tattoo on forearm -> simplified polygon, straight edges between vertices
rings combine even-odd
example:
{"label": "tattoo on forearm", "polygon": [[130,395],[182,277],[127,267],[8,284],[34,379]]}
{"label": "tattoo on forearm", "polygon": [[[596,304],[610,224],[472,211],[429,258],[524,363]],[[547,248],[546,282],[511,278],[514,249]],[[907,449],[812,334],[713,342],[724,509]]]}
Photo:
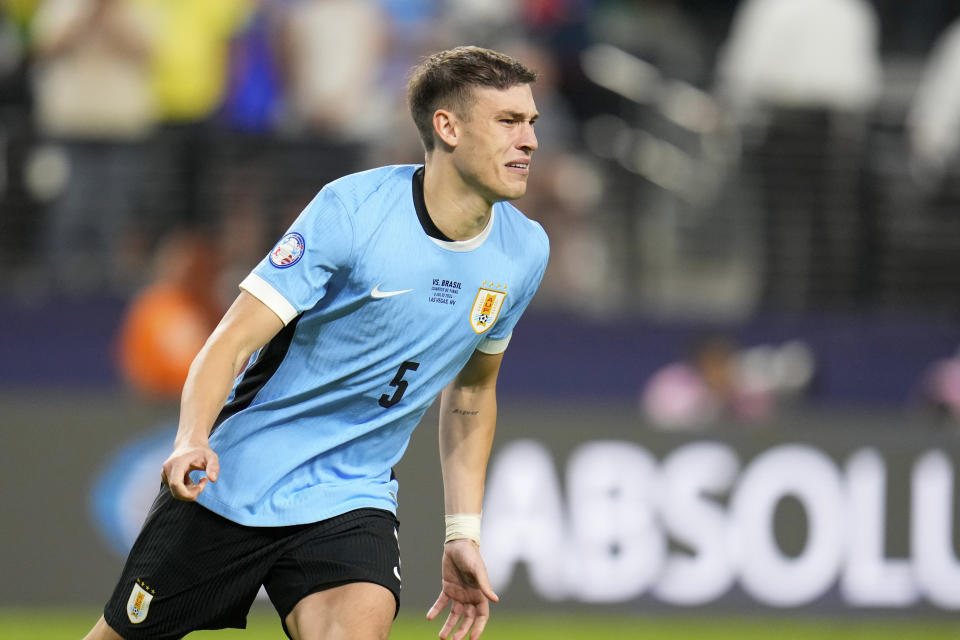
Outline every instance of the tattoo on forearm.
{"label": "tattoo on forearm", "polygon": [[479,414],[479,410],[469,410],[456,408],[451,411],[452,414],[474,416]]}

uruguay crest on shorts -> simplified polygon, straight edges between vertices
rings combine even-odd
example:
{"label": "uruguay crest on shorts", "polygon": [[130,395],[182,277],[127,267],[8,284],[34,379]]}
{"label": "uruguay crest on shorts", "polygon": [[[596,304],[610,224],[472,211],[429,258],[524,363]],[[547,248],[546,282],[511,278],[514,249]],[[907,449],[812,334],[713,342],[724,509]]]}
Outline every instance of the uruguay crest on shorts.
{"label": "uruguay crest on shorts", "polygon": [[506,295],[506,291],[500,291],[484,287],[480,287],[470,312],[470,324],[476,333],[481,334],[488,330],[495,323],[503,304]]}
{"label": "uruguay crest on shorts", "polygon": [[134,584],[133,588],[126,607],[129,620],[134,624],[138,624],[144,621],[147,617],[150,604],[154,596],[149,592],[138,582]]}

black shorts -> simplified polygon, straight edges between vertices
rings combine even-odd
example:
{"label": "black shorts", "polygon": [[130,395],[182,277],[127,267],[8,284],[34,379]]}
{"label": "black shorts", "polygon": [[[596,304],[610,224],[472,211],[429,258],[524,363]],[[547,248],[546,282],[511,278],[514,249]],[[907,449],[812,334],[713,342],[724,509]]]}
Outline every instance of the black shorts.
{"label": "black shorts", "polygon": [[286,629],[285,618],[302,598],[316,592],[349,583],[370,582],[384,586],[393,593],[399,609],[400,565],[396,516],[380,509],[359,509],[316,523],[282,527],[248,527],[232,522],[195,503],[176,501],[165,487],[156,500],[129,555],[120,579],[103,613],[108,624],[127,640],[147,639],[160,640],[180,638],[196,629],[245,628],[247,612],[263,584]]}

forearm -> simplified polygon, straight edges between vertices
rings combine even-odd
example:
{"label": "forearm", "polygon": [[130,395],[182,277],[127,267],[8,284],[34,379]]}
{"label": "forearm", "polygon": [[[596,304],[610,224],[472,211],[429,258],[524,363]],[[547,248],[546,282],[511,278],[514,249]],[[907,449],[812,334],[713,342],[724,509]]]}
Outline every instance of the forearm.
{"label": "forearm", "polygon": [[493,387],[456,387],[452,385],[443,392],[441,398],[439,436],[441,465],[444,488],[445,513],[481,513],[486,470],[495,430],[497,414],[496,394]]}
{"label": "forearm", "polygon": [[280,319],[259,301],[246,292],[242,292],[191,364],[181,397],[180,421],[175,444],[206,444],[214,422],[229,395],[235,379],[240,373],[253,352],[265,344],[282,326]]}
{"label": "forearm", "polygon": [[192,362],[181,396],[180,419],[175,444],[187,443],[206,444],[215,420],[230,393],[235,378],[239,373],[245,360],[240,358],[243,354],[232,353],[230,348],[218,340],[215,333],[207,342]]}

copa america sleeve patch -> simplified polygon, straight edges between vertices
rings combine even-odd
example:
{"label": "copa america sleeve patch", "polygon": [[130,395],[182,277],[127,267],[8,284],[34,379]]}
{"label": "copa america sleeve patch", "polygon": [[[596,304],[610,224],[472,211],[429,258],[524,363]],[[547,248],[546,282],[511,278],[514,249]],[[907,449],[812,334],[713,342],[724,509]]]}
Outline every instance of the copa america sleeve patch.
{"label": "copa america sleeve patch", "polygon": [[269,255],[269,261],[274,267],[281,268],[287,268],[292,266],[298,262],[303,256],[305,249],[305,242],[304,238],[301,234],[294,232],[290,232],[283,236]]}

